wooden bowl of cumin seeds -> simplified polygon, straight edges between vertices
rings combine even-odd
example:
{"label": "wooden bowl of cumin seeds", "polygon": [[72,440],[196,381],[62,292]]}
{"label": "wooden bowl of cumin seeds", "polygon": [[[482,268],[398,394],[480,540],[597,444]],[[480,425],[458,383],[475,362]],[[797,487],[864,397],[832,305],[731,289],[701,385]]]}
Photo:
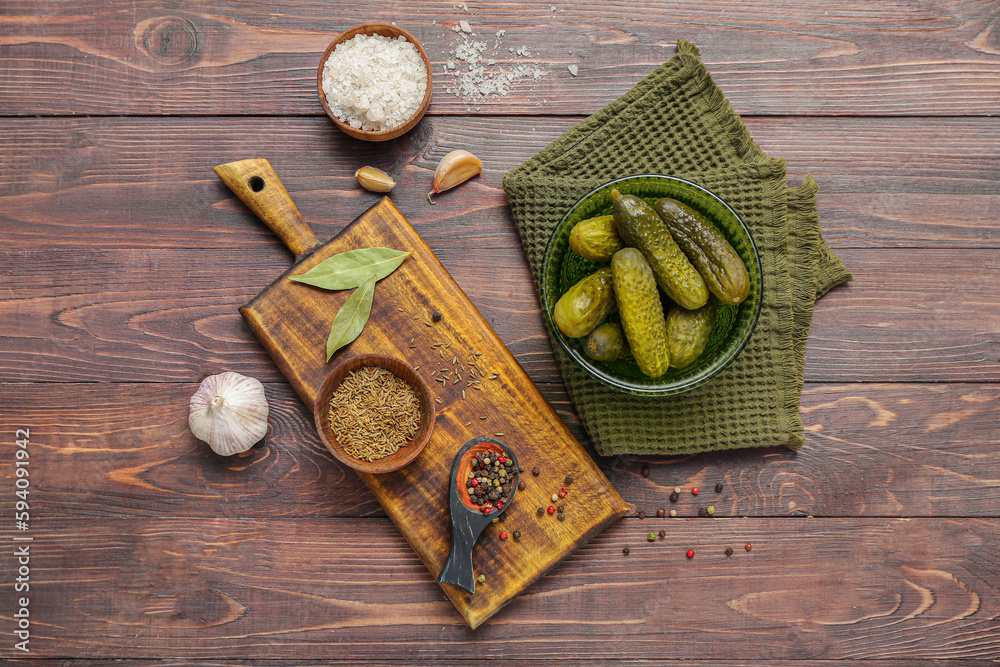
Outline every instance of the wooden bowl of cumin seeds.
{"label": "wooden bowl of cumin seeds", "polygon": [[401,360],[383,355],[366,354],[345,359],[335,366],[320,389],[314,409],[314,418],[320,438],[335,458],[359,472],[384,473],[399,470],[414,460],[426,446],[435,423],[434,399],[428,386],[410,366]]}

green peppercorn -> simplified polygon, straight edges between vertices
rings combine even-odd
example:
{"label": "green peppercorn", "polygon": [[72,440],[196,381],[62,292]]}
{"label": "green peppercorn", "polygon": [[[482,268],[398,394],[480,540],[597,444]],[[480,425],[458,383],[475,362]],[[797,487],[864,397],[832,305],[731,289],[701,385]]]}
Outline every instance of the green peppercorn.
{"label": "green peppercorn", "polygon": [[672,518],[677,516],[677,511],[673,509],[672,508],[669,512],[669,516],[672,517]]}
{"label": "green peppercorn", "polygon": [[715,507],[713,506],[708,506],[706,510],[709,515],[714,515],[715,511]]}
{"label": "green peppercorn", "polygon": [[652,542],[656,541],[656,533],[654,532],[649,532],[647,535],[647,541]]}
{"label": "green peppercorn", "polygon": [[477,582],[481,584],[485,583],[486,579],[485,575],[481,574],[477,577]]}
{"label": "green peppercorn", "polygon": [[679,494],[681,493],[681,487],[675,487],[672,493]]}

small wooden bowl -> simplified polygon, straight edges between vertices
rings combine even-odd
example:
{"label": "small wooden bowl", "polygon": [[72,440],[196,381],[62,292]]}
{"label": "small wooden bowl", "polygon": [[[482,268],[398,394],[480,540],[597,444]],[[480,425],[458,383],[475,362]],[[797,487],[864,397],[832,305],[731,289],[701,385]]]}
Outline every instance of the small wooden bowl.
{"label": "small wooden bowl", "polygon": [[[350,136],[367,141],[384,141],[396,138],[411,130],[423,116],[429,105],[432,92],[432,69],[429,57],[423,47],[411,33],[392,24],[373,22],[355,26],[346,30],[328,46],[320,61],[317,77],[317,84],[320,101],[326,113],[341,130]],[[324,65],[338,44],[352,38],[359,34],[371,35],[376,34],[391,38],[395,38],[401,35],[416,47],[422,58],[427,70],[427,88],[421,104],[413,116],[399,126],[379,131],[367,131],[353,127],[336,117],[329,107],[322,83]]]}
{"label": "small wooden bowl", "polygon": [[[402,468],[417,458],[428,442],[435,423],[435,414],[433,397],[427,385],[410,366],[396,358],[372,354],[364,354],[343,360],[335,366],[320,388],[314,410],[314,419],[319,436],[334,457],[346,465],[360,472],[371,473],[382,473],[391,472]],[[348,373],[367,366],[375,366],[383,368],[409,383],[417,394],[420,403],[421,419],[418,429],[410,442],[389,456],[370,462],[351,457],[337,441],[329,422],[329,404],[333,394]]]}

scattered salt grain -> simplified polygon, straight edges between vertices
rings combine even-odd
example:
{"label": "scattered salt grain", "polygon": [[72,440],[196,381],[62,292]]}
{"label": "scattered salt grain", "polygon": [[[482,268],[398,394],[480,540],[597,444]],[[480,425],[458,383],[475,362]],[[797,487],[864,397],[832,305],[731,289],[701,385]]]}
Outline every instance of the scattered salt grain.
{"label": "scattered salt grain", "polygon": [[[476,40],[472,27],[464,20],[452,30],[459,33],[460,41],[449,53],[448,68],[455,81],[444,89],[459,98],[467,105],[466,110],[471,111],[473,106],[479,111],[479,103],[496,100],[508,94],[517,82],[523,80],[537,80],[546,73],[536,64],[513,61],[508,57],[499,58],[497,53],[501,48],[501,39],[506,31],[501,29],[495,31],[496,40],[491,48],[486,41]],[[517,49],[517,57],[530,57],[530,52],[525,45]],[[515,49],[511,46],[507,51],[513,54]],[[453,61],[456,68],[450,67]]]}
{"label": "scattered salt grain", "polygon": [[573,77],[574,75],[574,77],[578,75],[578,66],[574,64],[575,65],[570,65],[568,66],[568,70]]}
{"label": "scattered salt grain", "polygon": [[370,131],[387,130],[402,124],[416,113],[426,92],[428,71],[416,47],[401,36],[395,39],[378,35],[359,35],[336,46],[324,66],[322,85],[330,109],[337,118],[355,128]]}

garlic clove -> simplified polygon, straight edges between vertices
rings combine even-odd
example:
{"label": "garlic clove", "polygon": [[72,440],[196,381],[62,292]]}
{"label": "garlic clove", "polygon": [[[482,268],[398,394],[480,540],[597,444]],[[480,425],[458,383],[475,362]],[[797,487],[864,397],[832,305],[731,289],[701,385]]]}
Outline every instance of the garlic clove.
{"label": "garlic clove", "polygon": [[374,167],[365,166],[360,168],[355,172],[355,176],[359,184],[367,190],[374,192],[388,192],[392,190],[396,183],[388,174]]}
{"label": "garlic clove", "polygon": [[432,194],[439,193],[452,188],[466,181],[482,172],[482,164],[481,160],[468,151],[459,149],[451,152],[444,156],[437,166],[432,186],[432,190],[428,195],[428,199],[433,204]]}
{"label": "garlic clove", "polygon": [[228,456],[246,451],[263,438],[267,429],[268,406],[263,386],[258,380],[231,371],[206,377],[190,400],[189,426],[193,435],[206,443],[219,455]]}

